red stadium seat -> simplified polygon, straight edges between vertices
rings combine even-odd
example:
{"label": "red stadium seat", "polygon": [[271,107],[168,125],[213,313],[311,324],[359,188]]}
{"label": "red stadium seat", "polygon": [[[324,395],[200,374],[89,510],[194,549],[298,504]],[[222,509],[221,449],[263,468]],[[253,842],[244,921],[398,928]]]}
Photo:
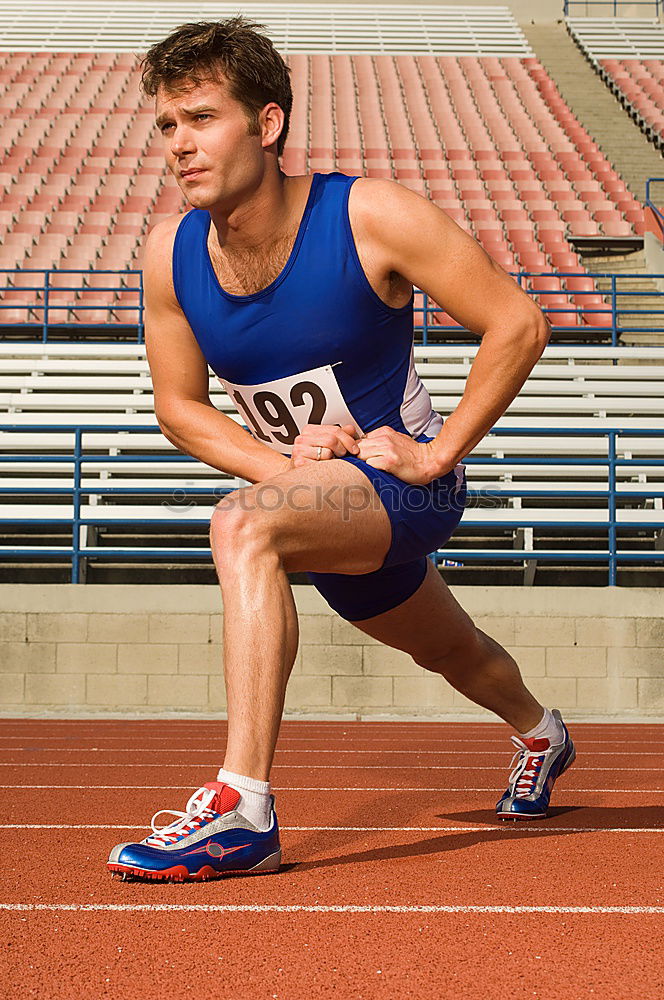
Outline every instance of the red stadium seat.
{"label": "red stadium seat", "polygon": [[[582,312],[582,318],[584,323],[589,326],[606,329],[614,327],[610,308],[604,302],[591,308],[587,305]],[[592,311],[599,309],[603,311]]]}
{"label": "red stadium seat", "polygon": [[[560,279],[554,275],[539,275],[530,277],[528,280],[530,286],[534,291],[553,292],[560,292],[562,287]],[[544,305],[549,301],[549,296],[543,296]]]}
{"label": "red stadium seat", "polygon": [[577,327],[580,322],[580,317],[578,312],[570,301],[566,295],[554,295],[549,297],[544,297],[540,304],[545,310],[545,314],[551,325],[555,327]]}
{"label": "red stadium seat", "polygon": [[578,293],[578,299],[575,295],[575,302],[582,304],[588,301],[588,295],[583,293],[595,294],[595,288],[594,279],[589,276],[579,267],[578,274],[569,274],[564,279],[565,285],[567,290],[574,293]]}
{"label": "red stadium seat", "polygon": [[[643,209],[561,98],[554,83],[536,59],[485,57],[291,54],[295,102],[282,168],[293,175],[315,168],[396,178],[404,185],[431,198],[463,228],[473,233],[502,266],[541,270],[551,267],[581,267],[566,235],[602,235],[620,237],[644,230]],[[11,264],[25,259],[82,268],[135,266],[147,231],[158,219],[187,210],[182,194],[164,168],[160,137],[154,134],[150,101],[136,106],[137,65],[133,53],[62,54],[40,53],[33,63],[21,56],[22,73],[32,66],[33,78],[14,82],[4,121],[6,191],[0,223],[0,239]],[[664,76],[640,63],[642,73],[615,60],[617,71],[651,104]],[[13,112],[22,101],[25,114],[15,126]],[[83,301],[74,312],[86,315]]]}
{"label": "red stadium seat", "polygon": [[547,262],[545,254],[539,250],[524,249],[522,250],[517,249],[517,255],[520,267],[524,270],[532,272],[541,271],[547,267]]}
{"label": "red stadium seat", "polygon": [[556,270],[565,271],[578,267],[579,263],[578,255],[572,251],[564,250],[553,250],[550,255],[551,263]]}

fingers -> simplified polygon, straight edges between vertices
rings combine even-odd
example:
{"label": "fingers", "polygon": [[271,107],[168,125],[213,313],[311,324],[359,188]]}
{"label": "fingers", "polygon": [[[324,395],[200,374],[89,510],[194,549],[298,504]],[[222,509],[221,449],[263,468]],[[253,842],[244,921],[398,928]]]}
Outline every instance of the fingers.
{"label": "fingers", "polygon": [[298,446],[293,452],[291,459],[291,467],[298,468],[320,461],[329,460],[334,456],[329,449],[321,448],[320,460],[318,457],[318,447],[306,447]]}
{"label": "fingers", "polygon": [[371,439],[367,437],[359,442],[358,453],[360,458],[364,460],[383,454],[385,446],[382,442]]}
{"label": "fingers", "polygon": [[355,425],[351,424],[346,424],[348,425],[343,425],[341,429],[348,434],[354,439],[358,439],[362,437],[362,434],[357,431]]}
{"label": "fingers", "polygon": [[299,468],[314,462],[329,460],[335,456],[331,449],[320,446],[320,458],[318,453],[319,446],[309,445],[304,445],[300,443],[296,443],[291,458],[291,466],[294,468]]}
{"label": "fingers", "polygon": [[[334,425],[306,425],[295,440],[295,445],[304,446],[308,449],[313,448],[314,452],[312,457],[316,458],[318,445],[324,449],[321,458],[341,457],[347,453],[358,454],[358,447],[355,439],[357,432],[352,424],[341,427]],[[325,455],[326,450],[331,454]]]}
{"label": "fingers", "polygon": [[341,446],[342,450],[340,451],[335,449],[335,454],[339,456],[348,453],[357,455],[359,450],[355,439],[351,434],[342,429],[337,432],[337,444]]}
{"label": "fingers", "polygon": [[400,434],[388,425],[383,425],[385,426],[378,427],[367,433],[366,438],[369,439],[390,439],[394,436]]}

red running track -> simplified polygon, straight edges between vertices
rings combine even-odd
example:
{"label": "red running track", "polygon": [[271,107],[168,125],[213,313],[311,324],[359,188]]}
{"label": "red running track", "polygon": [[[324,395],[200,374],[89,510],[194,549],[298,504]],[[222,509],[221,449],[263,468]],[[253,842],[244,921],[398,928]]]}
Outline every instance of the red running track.
{"label": "red running track", "polygon": [[664,994],[664,725],[573,724],[578,760],[556,786],[549,819],[520,825],[498,823],[493,808],[505,785],[512,753],[508,727],[497,723],[285,722],[282,726],[273,775],[285,860],[278,875],[232,878],[204,884],[121,883],[110,879],[104,864],[113,843],[145,836],[151,815],[162,807],[182,809],[192,790],[213,777],[223,758],[225,723],[206,721],[4,720],[0,725],[0,787],[5,805],[0,826],[4,878],[0,898],[5,996],[112,998],[212,995],[254,1000],[413,998],[578,1000],[584,998],[655,1000]]}

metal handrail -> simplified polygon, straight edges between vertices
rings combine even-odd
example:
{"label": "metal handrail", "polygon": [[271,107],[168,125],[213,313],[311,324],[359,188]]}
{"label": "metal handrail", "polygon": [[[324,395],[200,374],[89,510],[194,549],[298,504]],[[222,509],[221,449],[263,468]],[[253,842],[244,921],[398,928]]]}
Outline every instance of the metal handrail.
{"label": "metal handrail", "polygon": [[[142,271],[137,269],[114,270],[104,269],[62,269],[0,268],[0,275],[22,275],[31,274],[41,276],[41,280],[36,278],[34,285],[19,287],[26,292],[33,292],[43,295],[43,301],[26,302],[21,306],[36,313],[42,312],[42,324],[11,324],[19,327],[41,325],[42,329],[42,341],[47,344],[49,325],[75,329],[85,325],[104,327],[137,328],[137,342],[142,343],[144,339],[144,292]],[[104,292],[136,292],[138,296],[138,305],[113,305],[113,311],[133,311],[138,308],[138,324],[107,323],[93,324],[49,322],[49,310],[75,310],[76,303],[50,305],[50,292],[70,292],[92,296]],[[93,275],[112,275],[118,277],[119,283],[99,286],[86,285],[84,279]],[[53,284],[53,275],[82,275],[83,279],[80,283],[67,285]],[[121,284],[122,278],[136,275],[138,280],[135,286]],[[2,321],[2,310],[17,308],[16,303],[4,304],[0,297],[0,325]],[[107,308],[93,305],[78,303],[78,308],[84,309]],[[0,291],[18,290],[14,285],[5,285]]]}
{"label": "metal handrail", "polygon": [[661,8],[664,8],[664,0],[627,0],[621,3],[620,0],[564,0],[563,5],[563,13],[566,18],[572,7],[605,7],[612,6],[613,10],[613,17],[619,17],[619,7],[643,7],[653,9],[658,17]]}
{"label": "metal handrail", "polygon": [[664,215],[658,206],[656,205],[651,196],[650,190],[652,184],[660,183],[664,183],[664,178],[656,177],[646,179],[645,205],[654,213],[662,225],[664,231]]}
{"label": "metal handrail", "polygon": [[[641,291],[623,291],[617,282],[632,279],[642,279],[645,275],[641,273],[628,274],[607,272],[595,272],[585,275],[575,271],[522,271],[509,272],[528,294],[539,296],[541,309],[558,332],[573,332],[592,329],[604,331],[611,336],[611,346],[618,346],[620,334],[624,331],[632,333],[650,332],[652,327],[648,325],[633,325],[625,326],[618,320],[624,313],[632,317],[647,317],[664,315],[664,291],[652,290],[648,295],[662,301],[663,309],[631,309],[618,306],[617,298],[634,298],[644,295]],[[585,276],[594,280],[605,278],[610,280],[610,289],[597,289],[568,293],[580,298],[598,294],[605,299],[604,305],[586,306],[578,304],[547,306],[545,300],[547,296],[561,294],[559,289],[542,290],[529,288],[526,279],[539,277],[576,278]],[[415,328],[423,335],[423,345],[428,345],[430,333],[437,331],[464,331],[462,327],[431,322],[434,315],[443,311],[426,293],[420,292],[423,304],[414,306],[414,313],[422,315],[422,324]],[[555,318],[558,314],[575,313],[579,318],[583,313],[607,317],[610,322],[601,327],[568,326],[556,323]],[[646,277],[656,280],[664,276],[648,273]]]}
{"label": "metal handrail", "polygon": [[[35,275],[35,284],[19,287],[27,300],[22,303],[2,301],[2,291],[18,290],[14,285],[6,285],[0,292],[0,326],[4,310],[23,308],[34,313],[37,318],[35,323],[14,323],[5,325],[18,329],[42,327],[42,342],[47,343],[50,328],[74,331],[83,327],[109,331],[118,330],[124,334],[136,330],[136,343],[144,343],[144,292],[141,270],[116,271],[56,270],[0,268],[0,275]],[[647,323],[647,317],[664,315],[664,292],[654,291],[650,295],[662,299],[663,309],[630,310],[618,306],[617,297],[623,299],[642,295],[637,291],[623,291],[619,284],[632,279],[643,278],[643,274],[620,274],[601,272],[585,275],[594,279],[610,279],[610,288],[605,290],[596,289],[570,293],[582,300],[590,295],[603,295],[604,305],[585,306],[578,303],[548,307],[546,297],[560,293],[554,290],[538,290],[530,288],[528,279],[539,277],[576,278],[585,276],[577,271],[547,270],[530,271],[518,270],[510,273],[528,294],[539,296],[541,307],[559,333],[569,333],[593,330],[610,334],[612,345],[617,347],[622,330],[632,333],[648,332],[652,329]],[[136,294],[138,300],[136,305],[113,305],[113,311],[137,311],[138,323],[104,322],[99,323],[65,322],[50,319],[53,310],[107,309],[112,307],[94,305],[94,294],[110,291]],[[422,319],[415,328],[425,346],[429,343],[429,335],[434,332],[464,332],[464,327],[435,323],[434,317],[445,310],[418,288],[415,293],[414,316]],[[53,285],[53,275],[79,275],[88,276],[106,274],[116,276],[119,282],[128,276],[136,276],[136,285],[113,284],[92,286],[81,284]],[[556,323],[556,316],[574,313],[580,319],[584,314],[606,317],[607,323],[596,326],[568,326]],[[51,294],[56,291],[82,294],[91,299],[88,303],[51,304]],[[623,314],[644,318],[644,324],[626,326],[619,321]],[[647,274],[652,279],[664,279],[664,275]],[[653,184],[660,178],[651,178]],[[29,298],[31,292],[38,297]]]}
{"label": "metal handrail", "polygon": [[[166,462],[183,461],[183,455],[164,456],[83,454],[83,434],[93,432],[112,432],[161,433],[159,426],[73,423],[60,425],[34,425],[0,424],[0,431],[53,433],[74,431],[74,455],[3,455],[0,460],[8,462],[65,462],[74,464],[74,481],[71,487],[0,487],[0,494],[21,493],[68,495],[73,496],[72,544],[67,546],[32,548],[25,546],[5,550],[0,556],[23,557],[35,555],[46,556],[70,556],[72,565],[72,583],[79,583],[81,560],[98,554],[116,558],[173,558],[211,555],[210,548],[182,549],[161,549],[157,552],[125,552],[119,549],[90,549],[80,546],[80,528],[87,523],[99,523],[99,517],[91,521],[81,516],[81,499],[87,495],[123,492],[147,496],[164,491],[157,487],[83,487],[82,482],[83,463],[149,461]],[[621,436],[664,437],[664,431],[651,429],[627,429],[617,426],[606,429],[582,427],[570,429],[521,427],[502,428],[498,423],[488,433],[493,435],[590,436],[608,438],[607,458],[529,456],[523,459],[471,457],[464,460],[467,464],[532,464],[545,466],[550,464],[606,466],[608,473],[608,490],[587,490],[589,496],[608,497],[608,521],[601,526],[608,528],[608,548],[604,553],[570,554],[571,561],[608,561],[609,586],[616,586],[618,562],[641,560],[645,562],[664,562],[664,550],[648,552],[619,551],[617,541],[617,499],[622,496],[634,496],[622,492],[616,478],[616,467],[644,465],[644,458],[617,458],[617,438]],[[534,550],[502,550],[490,554],[494,560],[519,558],[566,561],[565,550],[554,553],[540,553]],[[187,488],[192,495],[225,495],[235,487]],[[163,523],[147,517],[138,519],[113,519],[113,525]],[[511,496],[534,496],[533,491],[520,491],[513,483],[503,494]],[[444,548],[436,554],[436,561],[444,561],[446,556],[454,556],[457,550]],[[664,458],[646,458],[645,465],[664,466]],[[589,527],[588,522],[569,520],[565,527]],[[564,491],[536,491],[537,495],[565,496]],[[650,526],[664,530],[664,510],[660,520]],[[2,518],[0,509],[0,524],[17,523],[17,519]],[[486,556],[484,552],[464,553],[465,557]],[[529,518],[524,515],[522,527],[528,527]],[[471,489],[468,496],[479,496],[478,492]],[[650,490],[643,493],[650,496],[660,492]],[[189,458],[193,465],[197,460]],[[42,523],[50,523],[46,517]]]}

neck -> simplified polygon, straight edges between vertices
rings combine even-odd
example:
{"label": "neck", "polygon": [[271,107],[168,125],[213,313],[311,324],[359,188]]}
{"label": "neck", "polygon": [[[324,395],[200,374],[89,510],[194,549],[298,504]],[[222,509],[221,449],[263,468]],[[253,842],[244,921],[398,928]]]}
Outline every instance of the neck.
{"label": "neck", "polygon": [[291,200],[287,177],[280,171],[267,171],[256,188],[240,196],[236,205],[229,209],[225,206],[215,206],[209,209],[212,223],[210,237],[213,244],[225,253],[240,252],[244,250],[255,250],[274,242],[288,226],[291,212]]}

